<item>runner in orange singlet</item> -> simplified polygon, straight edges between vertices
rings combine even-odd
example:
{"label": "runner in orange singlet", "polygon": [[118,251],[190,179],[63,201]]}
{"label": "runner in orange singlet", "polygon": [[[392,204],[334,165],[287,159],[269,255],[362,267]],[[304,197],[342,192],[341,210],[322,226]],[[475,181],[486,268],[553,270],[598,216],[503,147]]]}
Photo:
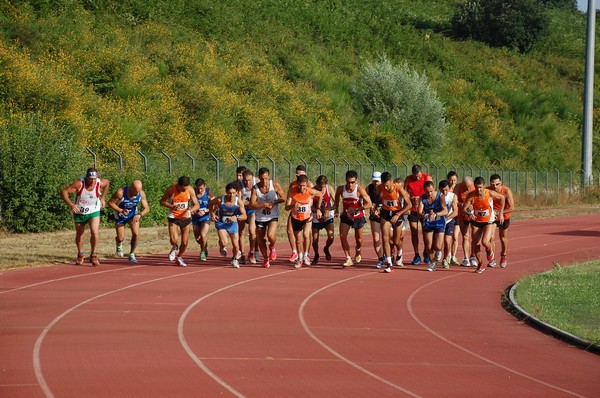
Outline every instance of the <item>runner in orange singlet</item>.
{"label": "runner in orange singlet", "polygon": [[[292,252],[288,260],[295,263],[298,258],[298,249],[296,246],[296,241],[291,223],[291,219],[288,217],[287,227],[287,231],[288,239]],[[302,175],[306,175],[306,167],[303,165],[298,165],[295,170],[296,177]],[[297,180],[293,180],[288,187],[288,191],[296,189]],[[312,183],[309,179],[308,186],[310,188],[314,187]]]}
{"label": "runner in orange singlet", "polygon": [[[510,216],[515,207],[514,198],[511,189],[502,183],[500,176],[497,174],[492,174],[490,178],[490,185],[489,189],[493,190],[505,197],[505,203],[503,211],[504,217],[504,222],[500,223],[498,220],[494,223],[499,229],[499,236],[501,244],[501,258],[500,267],[504,269],[507,265],[508,231],[510,224]],[[498,213],[500,209],[500,203],[498,200],[494,200],[494,211]],[[492,248],[495,249],[494,234],[492,234]]]}
{"label": "runner in orange singlet", "polygon": [[498,213],[498,221],[503,224],[504,220],[503,211],[505,203],[505,199],[503,195],[485,188],[485,180],[481,177],[477,177],[474,182],[476,190],[468,194],[464,206],[463,215],[467,216],[472,222],[473,233],[472,246],[478,266],[475,272],[480,273],[485,271],[486,267],[481,258],[480,252],[482,244],[485,249],[488,261],[491,262],[495,259],[490,242],[494,231],[494,224],[496,217],[493,207],[493,201],[498,200],[500,204],[500,209]]}
{"label": "runner in orange singlet", "polygon": [[464,204],[469,193],[475,190],[472,177],[466,175],[455,191],[457,198],[458,214],[457,218],[458,224],[462,238],[462,244],[464,257],[461,266],[468,267],[472,265],[475,265],[476,259],[473,255],[473,252],[471,246],[471,221],[468,217],[464,215]]}
{"label": "runner in orange singlet", "polygon": [[[321,197],[324,193],[319,190],[308,188],[308,177],[300,174],[297,178],[295,188],[288,190],[285,208],[287,210],[291,210],[290,218],[294,236],[296,241],[296,245],[299,255],[295,263],[295,268],[300,268],[303,264],[307,266],[311,265],[309,257],[309,253],[312,224],[313,219],[312,214],[313,196]],[[321,209],[317,207],[317,217],[322,217]]]}

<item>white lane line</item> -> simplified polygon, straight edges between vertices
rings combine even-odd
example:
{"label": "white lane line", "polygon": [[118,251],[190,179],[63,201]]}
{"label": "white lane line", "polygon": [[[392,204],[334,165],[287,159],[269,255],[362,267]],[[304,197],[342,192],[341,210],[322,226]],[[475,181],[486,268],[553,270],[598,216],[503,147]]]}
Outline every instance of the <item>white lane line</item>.
{"label": "white lane line", "polygon": [[51,283],[61,281],[77,278],[99,275],[99,274],[129,270],[136,268],[142,267],[146,267],[146,265],[139,265],[137,266],[129,266],[125,268],[121,268],[101,271],[92,273],[84,274],[79,274],[61,278],[53,279],[48,280],[8,290],[4,291],[0,291],[0,295],[30,288],[37,286]]}
{"label": "white lane line", "polygon": [[[439,282],[455,277],[468,275],[473,273],[463,272],[432,281],[418,288],[411,294],[407,300],[407,305],[408,311],[412,318],[422,327],[431,334],[448,344],[472,356],[499,368],[507,371],[516,375],[545,386],[580,398],[585,398],[585,397],[569,390],[567,390],[523,373],[485,357],[461,345],[450,340],[434,330],[418,318],[413,307],[413,301],[416,295],[422,290]],[[556,257],[556,254],[546,256],[536,257],[538,259],[552,257]],[[510,264],[516,264],[526,262],[530,260],[519,260]],[[564,254],[574,253],[581,251],[581,249],[561,253]]]}
{"label": "white lane line", "polygon": [[185,351],[196,364],[210,377],[238,398],[246,397],[238,391],[215,373],[193,352],[187,341],[183,330],[186,318],[193,308],[201,302],[210,297],[228,289],[247,283],[267,278],[292,272],[298,272],[299,270],[294,269],[254,278],[242,281],[223,287],[201,297],[187,307],[180,317],[178,327],[178,333],[180,342]]}
{"label": "white lane line", "polygon": [[420,397],[419,395],[392,382],[366,369],[355,362],[352,361],[338,352],[325,343],[314,334],[306,322],[304,315],[304,311],[307,304],[314,296],[329,288],[342,283],[362,277],[374,275],[380,275],[380,273],[371,272],[337,281],[325,286],[315,291],[307,297],[305,299],[301,304],[298,311],[299,319],[306,333],[316,342],[333,355],[335,356],[345,363],[353,367],[371,377],[387,385],[403,392],[413,397]]}
{"label": "white lane line", "polygon": [[46,397],[53,398],[54,396],[44,376],[41,364],[40,354],[43,342],[46,336],[49,332],[56,324],[70,313],[80,307],[90,302],[103,297],[132,288],[159,281],[174,278],[181,277],[193,274],[215,270],[222,269],[221,266],[217,268],[211,268],[163,277],[133,284],[127,286],[103,293],[83,301],[68,309],[51,321],[43,330],[36,341],[33,352],[33,362],[35,374],[39,385]]}

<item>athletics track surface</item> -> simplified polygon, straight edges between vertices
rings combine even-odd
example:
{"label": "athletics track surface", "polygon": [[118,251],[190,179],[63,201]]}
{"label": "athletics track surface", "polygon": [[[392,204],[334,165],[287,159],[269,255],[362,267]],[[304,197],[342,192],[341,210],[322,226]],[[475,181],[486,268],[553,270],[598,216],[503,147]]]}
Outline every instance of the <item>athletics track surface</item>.
{"label": "athletics track surface", "polygon": [[[286,242],[278,244],[279,258],[269,270],[258,267],[231,268],[223,258],[202,264],[188,256],[188,268],[170,266],[165,256],[147,256],[135,267],[124,259],[104,260],[100,267],[57,266],[3,272],[0,277],[0,397],[212,397],[216,396],[283,397],[600,397],[600,358],[524,325],[501,307],[502,291],[524,275],[550,269],[554,260],[563,264],[600,257],[600,215],[516,221],[511,226],[509,264],[506,269],[489,269],[479,276],[470,268],[455,267],[430,273],[423,266],[407,266],[387,275],[373,268],[373,260],[364,260],[360,265],[342,270],[339,243],[336,236],[334,263],[296,271],[287,260]],[[364,239],[364,258],[372,257],[370,239]],[[405,261],[413,259],[408,237],[405,244]]]}

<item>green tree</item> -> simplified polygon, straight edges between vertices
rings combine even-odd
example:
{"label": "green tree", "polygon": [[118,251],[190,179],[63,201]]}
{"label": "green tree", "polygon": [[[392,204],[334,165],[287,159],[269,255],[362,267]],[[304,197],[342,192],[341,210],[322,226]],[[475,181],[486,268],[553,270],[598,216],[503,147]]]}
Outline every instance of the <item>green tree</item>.
{"label": "green tree", "polygon": [[401,66],[394,66],[385,56],[381,56],[374,62],[369,62],[363,67],[357,80],[351,90],[352,95],[359,105],[361,110],[374,124],[378,124],[385,130],[395,133],[402,145],[417,153],[422,154],[440,149],[444,142],[445,132],[447,125],[445,117],[446,111],[436,92],[430,85],[425,74],[420,74],[405,63]]}
{"label": "green tree", "polygon": [[517,49],[523,53],[529,51],[540,38],[546,34],[549,24],[549,17],[545,14],[544,5],[536,0],[466,0],[458,5],[452,19],[452,31],[457,38],[466,39],[473,39],[484,42],[496,47],[506,47]]}

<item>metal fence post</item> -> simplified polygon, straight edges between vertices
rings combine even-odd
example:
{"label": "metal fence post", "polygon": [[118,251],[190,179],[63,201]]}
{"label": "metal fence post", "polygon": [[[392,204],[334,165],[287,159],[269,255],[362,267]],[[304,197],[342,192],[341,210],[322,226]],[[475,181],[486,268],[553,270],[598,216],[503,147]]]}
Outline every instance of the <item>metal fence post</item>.
{"label": "metal fence post", "polygon": [[534,199],[537,198],[537,194],[538,176],[538,171],[534,166]]}
{"label": "metal fence post", "polygon": [[409,175],[409,168],[408,164],[404,161],[402,161],[402,163],[405,167],[405,177]]}
{"label": "metal fence post", "polygon": [[392,161],[392,163],[395,167],[395,178],[399,178],[400,177],[399,174],[399,165]]}
{"label": "metal fence post", "polygon": [[306,173],[307,175],[309,171],[308,162],[301,157],[300,158],[300,159],[303,163],[305,167],[306,171]]}
{"label": "metal fence post", "polygon": [[195,172],[196,170],[196,163],[194,157],[192,157],[192,155],[187,152],[185,152],[185,154],[190,160],[191,158],[192,164],[192,171]]}
{"label": "metal fence post", "polygon": [[88,147],[84,148],[92,155],[94,164],[94,168],[97,168],[97,157],[95,153]]}
{"label": "metal fence post", "polygon": [[144,165],[144,172],[147,172],[148,168],[148,162],[147,158],[140,150],[136,150],[137,153],[142,157]]}
{"label": "metal fence post", "polygon": [[288,183],[291,182],[292,176],[292,162],[288,159],[285,157],[282,158],[288,163],[288,165],[289,169],[287,170],[289,171],[288,178]]}
{"label": "metal fence post", "polygon": [[218,187],[220,184],[220,162],[218,158],[212,153],[210,153],[211,157],[215,160],[216,164],[216,180]]}
{"label": "metal fence post", "polygon": [[562,191],[560,187],[560,172],[557,167],[556,169],[555,167],[556,173],[556,177],[557,175],[556,182],[557,192],[561,193],[560,192]]}
{"label": "metal fence post", "polygon": [[548,170],[545,168],[542,169],[546,172],[545,185],[545,191],[548,192],[549,190],[549,179]]}
{"label": "metal fence post", "polygon": [[323,166],[321,162],[316,158],[313,159],[319,164],[319,175],[322,175],[323,173]]}
{"label": "metal fence post", "polygon": [[[253,155],[250,155],[250,156],[254,161],[255,159],[256,165],[256,172],[258,172],[259,167],[260,169],[260,164],[258,159]],[[273,169],[272,174],[274,174],[274,170]]]}
{"label": "metal fence post", "polygon": [[431,163],[433,167],[435,167],[436,172],[435,173],[435,182],[438,183],[439,181],[439,169],[437,165],[432,161]]}
{"label": "metal fence post", "polygon": [[570,174],[569,181],[569,197],[572,193],[573,189],[573,175],[572,170],[569,169],[569,176]]}
{"label": "metal fence post", "polygon": [[119,160],[119,169],[122,170],[123,168],[123,160],[122,156],[115,148],[111,148],[112,151],[118,156]]}
{"label": "metal fence post", "polygon": [[374,173],[376,168],[375,164],[369,159],[366,160],[372,165],[372,172],[370,173]]}
{"label": "metal fence post", "polygon": [[359,181],[362,182],[363,168],[363,166],[361,162],[357,160],[358,161],[356,161],[359,166]]}
{"label": "metal fence post", "polygon": [[[269,156],[266,157],[271,161],[271,166],[273,170],[273,180],[275,180],[275,179],[276,171],[275,173],[276,168],[276,164],[274,160]],[[257,171],[258,173],[258,170]]]}
{"label": "metal fence post", "polygon": [[329,160],[333,165],[334,182],[334,186],[337,186],[337,168],[336,164],[334,160],[330,158]]}
{"label": "metal fence post", "polygon": [[168,160],[168,166],[169,174],[172,174],[172,160],[170,156],[163,150],[160,150],[160,151]]}
{"label": "metal fence post", "polygon": [[515,168],[515,172],[516,170],[515,177],[515,183],[517,188],[517,192],[520,192],[519,185],[519,170],[516,166]]}
{"label": "metal fence post", "polygon": [[350,167],[350,163],[346,160],[344,159],[343,161],[346,163],[347,167],[347,171],[349,171],[351,166]]}
{"label": "metal fence post", "polygon": [[232,154],[232,156],[231,154],[232,158],[236,161],[236,168],[240,166],[240,161],[236,156]]}

